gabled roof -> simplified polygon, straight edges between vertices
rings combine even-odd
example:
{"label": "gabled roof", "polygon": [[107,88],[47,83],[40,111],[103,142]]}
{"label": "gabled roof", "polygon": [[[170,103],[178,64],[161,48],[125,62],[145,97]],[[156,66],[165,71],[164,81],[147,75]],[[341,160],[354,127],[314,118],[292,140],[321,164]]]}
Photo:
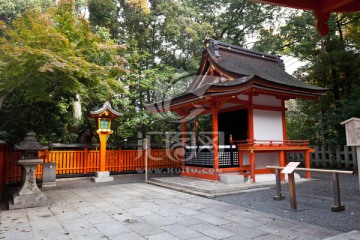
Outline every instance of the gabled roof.
{"label": "gabled roof", "polygon": [[285,99],[296,98],[315,99],[322,95],[326,94],[327,89],[312,85],[299,80],[284,71],[284,65],[279,56],[265,54],[245,49],[232,45],[216,41],[212,39],[206,40],[199,69],[194,79],[187,89],[186,92],[168,100],[148,105],[147,109],[151,111],[170,111],[182,108],[183,104],[202,104],[206,100],[207,96],[220,96],[244,94],[271,94]]}
{"label": "gabled roof", "polygon": [[[230,79],[234,79],[246,76],[257,76],[267,81],[293,88],[300,88],[304,90],[319,91],[321,95],[326,89],[309,84],[299,80],[284,71],[284,65],[279,56],[270,55],[248,50],[232,45],[216,41],[212,39],[206,40],[206,47],[203,51],[203,55],[200,68],[196,76],[201,76],[206,74],[204,65],[210,64],[212,67],[221,72]],[[202,77],[196,77],[188,89],[188,91],[192,91],[202,85]],[[236,84],[229,81],[224,83],[225,85],[230,84]]]}

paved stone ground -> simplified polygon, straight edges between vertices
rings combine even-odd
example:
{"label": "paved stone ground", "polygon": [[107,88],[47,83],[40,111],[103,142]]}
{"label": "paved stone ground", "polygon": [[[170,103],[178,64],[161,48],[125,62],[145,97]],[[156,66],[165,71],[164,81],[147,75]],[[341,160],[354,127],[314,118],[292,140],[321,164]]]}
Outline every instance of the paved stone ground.
{"label": "paved stone ground", "polygon": [[213,200],[163,188],[144,183],[131,183],[139,176],[129,177],[127,184],[116,184],[116,181],[125,183],[116,178],[115,182],[98,184],[92,183],[88,180],[58,181],[58,187],[44,191],[52,204],[48,207],[33,208],[0,212],[0,239],[148,239],[152,240],[161,239],[195,239],[199,240],[216,239],[323,239],[337,235],[339,232],[300,222]]}
{"label": "paved stone ground", "polygon": [[346,210],[341,212],[331,212],[331,208],[334,204],[334,197],[332,179],[332,174],[326,173],[317,173],[313,172],[311,177],[317,181],[304,182],[296,185],[298,211],[291,211],[290,206],[288,188],[287,184],[283,184],[283,193],[287,199],[280,201],[274,201],[273,197],[276,193],[275,186],[268,189],[243,193],[219,197],[215,198],[216,200],[243,207],[256,210],[278,216],[312,224],[344,232],[348,232],[354,230],[360,231],[360,197],[358,175],[339,175],[341,196],[341,203],[345,206]]}

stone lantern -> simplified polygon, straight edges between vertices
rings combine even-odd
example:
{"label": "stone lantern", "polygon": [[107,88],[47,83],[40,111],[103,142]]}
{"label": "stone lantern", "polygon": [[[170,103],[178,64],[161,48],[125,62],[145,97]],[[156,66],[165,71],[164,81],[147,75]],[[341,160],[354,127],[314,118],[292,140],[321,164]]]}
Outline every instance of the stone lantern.
{"label": "stone lantern", "polygon": [[104,182],[113,181],[113,177],[110,177],[109,171],[105,171],[106,159],[106,144],[108,137],[114,132],[110,129],[112,120],[122,116],[122,113],[117,112],[113,109],[107,100],[100,109],[90,112],[90,117],[96,119],[98,128],[97,133],[99,134],[100,144],[100,171],[96,172],[96,176],[92,178],[92,181],[97,182]]}
{"label": "stone lantern", "polygon": [[22,185],[19,191],[13,195],[13,200],[9,201],[9,210],[23,208],[44,206],[48,205],[46,197],[41,191],[38,187],[36,183],[36,174],[35,176],[37,166],[41,163],[43,163],[43,159],[37,159],[37,151],[46,149],[47,147],[42,145],[37,142],[36,135],[34,132],[29,132],[21,143],[15,145],[15,150],[20,150],[23,158],[16,160],[16,164],[21,165],[22,171],[21,177],[22,179]]}

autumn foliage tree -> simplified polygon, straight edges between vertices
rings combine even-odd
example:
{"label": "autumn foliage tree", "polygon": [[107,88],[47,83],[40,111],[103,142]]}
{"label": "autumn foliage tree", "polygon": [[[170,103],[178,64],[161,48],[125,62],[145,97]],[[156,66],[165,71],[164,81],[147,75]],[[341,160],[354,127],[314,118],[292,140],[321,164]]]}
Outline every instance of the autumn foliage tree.
{"label": "autumn foliage tree", "polygon": [[1,123],[0,127],[2,138],[8,139],[15,142],[23,137],[25,131],[34,130],[39,134],[44,141],[73,141],[80,125],[75,123],[72,117],[71,108],[75,94],[81,95],[85,112],[103,101],[112,99],[116,94],[125,91],[119,77],[125,73],[124,58],[120,55],[125,46],[116,44],[109,38],[106,30],[100,28],[94,33],[88,21],[78,14],[74,8],[74,2],[63,0],[55,7],[45,12],[32,9],[27,10],[21,17],[17,18],[9,24],[0,21],[1,36],[0,41],[0,65]]}

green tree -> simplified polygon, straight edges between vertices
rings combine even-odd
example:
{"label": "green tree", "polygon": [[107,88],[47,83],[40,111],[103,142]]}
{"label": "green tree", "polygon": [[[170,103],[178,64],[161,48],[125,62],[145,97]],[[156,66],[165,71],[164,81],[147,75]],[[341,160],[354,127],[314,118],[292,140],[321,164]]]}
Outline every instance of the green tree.
{"label": "green tree", "polygon": [[48,9],[54,5],[54,1],[52,0],[0,0],[0,19],[8,24],[10,24],[15,18],[19,17],[23,14],[26,9],[32,9],[41,10],[43,11]]}
{"label": "green tree", "polygon": [[78,130],[71,114],[71,107],[76,93],[82,97],[84,106],[83,111],[88,112],[93,107],[106,100],[110,100],[118,93],[125,90],[119,78],[126,72],[122,55],[125,46],[116,44],[108,38],[107,31],[99,27],[97,33],[93,33],[88,21],[76,12],[74,1],[61,1],[58,5],[45,13],[35,10],[26,11],[21,17],[17,18],[7,26],[3,21],[0,25],[4,35],[0,40],[0,92],[2,97],[1,122],[0,126],[4,137],[14,142],[20,138],[29,130],[34,130],[46,141],[66,141],[67,135]]}
{"label": "green tree", "polygon": [[255,35],[256,31],[260,30],[266,21],[274,21],[273,14],[278,8],[263,6],[246,1],[223,0],[219,1],[213,1],[203,0],[199,1],[189,0],[178,1],[174,0],[152,0],[148,1],[128,0],[110,0],[104,1],[90,0],[89,4],[90,18],[92,24],[110,28],[113,36],[117,36],[118,42],[127,45],[127,55],[129,74],[122,78],[128,87],[127,94],[122,95],[122,99],[126,99],[127,103],[124,120],[118,132],[123,135],[122,139],[135,141],[138,132],[145,133],[151,131],[170,131],[179,130],[179,124],[167,122],[166,119],[172,119],[173,115],[150,115],[144,112],[144,105],[168,98],[184,92],[191,79],[197,70],[201,56],[203,43],[206,37],[214,37],[220,40],[239,45],[244,45],[249,35]]}
{"label": "green tree", "polygon": [[330,31],[328,35],[323,37],[318,34],[314,26],[315,20],[312,13],[307,11],[291,11],[288,18],[283,26],[275,29],[271,28],[263,29],[258,41],[254,46],[255,49],[267,52],[291,55],[308,62],[305,66],[299,69],[296,74],[299,79],[328,89],[328,94],[320,98],[319,101],[311,102],[299,102],[296,110],[288,114],[289,124],[289,136],[296,138],[306,138],[312,140],[312,144],[344,144],[345,140],[344,135],[344,128],[339,123],[346,119],[346,116],[352,115],[356,116],[357,111],[343,112],[347,107],[348,102],[354,103],[357,99],[352,99],[359,88],[359,47],[357,39],[356,26],[360,17],[359,13],[353,14],[333,14],[329,20]]}

